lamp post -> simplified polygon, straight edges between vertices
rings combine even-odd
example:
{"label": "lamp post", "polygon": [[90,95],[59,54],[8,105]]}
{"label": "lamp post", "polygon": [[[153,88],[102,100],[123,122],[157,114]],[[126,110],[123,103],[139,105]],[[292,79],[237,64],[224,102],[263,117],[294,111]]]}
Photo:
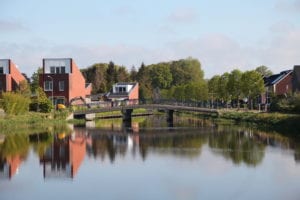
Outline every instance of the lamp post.
{"label": "lamp post", "polygon": [[52,105],[54,109],[54,103],[53,92],[53,88],[54,84],[53,79],[50,75],[46,76],[51,79],[52,83],[52,89],[51,87],[52,91],[52,96],[51,94],[52,101]]}

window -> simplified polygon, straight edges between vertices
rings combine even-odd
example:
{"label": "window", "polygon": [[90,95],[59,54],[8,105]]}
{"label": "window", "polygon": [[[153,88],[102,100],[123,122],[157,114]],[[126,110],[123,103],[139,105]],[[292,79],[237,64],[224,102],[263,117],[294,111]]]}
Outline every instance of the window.
{"label": "window", "polygon": [[117,87],[116,91],[120,93],[122,93],[126,92],[126,87]]}
{"label": "window", "polygon": [[56,74],[59,74],[60,72],[60,67],[56,67]]}
{"label": "window", "polygon": [[64,91],[65,89],[65,84],[64,83],[66,82],[62,81],[59,81],[59,91]]}
{"label": "window", "polygon": [[4,74],[4,68],[2,67],[0,67],[0,74]]}
{"label": "window", "polygon": [[51,67],[50,68],[50,73],[53,74],[55,73],[55,67],[53,66]]}
{"label": "window", "polygon": [[44,84],[44,91],[53,91],[53,82],[51,81],[45,81]]}
{"label": "window", "polygon": [[65,67],[63,66],[60,67],[60,72],[61,74],[65,74]]}

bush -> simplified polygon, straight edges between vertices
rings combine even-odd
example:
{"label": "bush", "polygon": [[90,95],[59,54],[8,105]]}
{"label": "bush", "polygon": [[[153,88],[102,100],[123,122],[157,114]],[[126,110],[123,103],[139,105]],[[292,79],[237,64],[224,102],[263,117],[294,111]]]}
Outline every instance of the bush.
{"label": "bush", "polygon": [[10,115],[18,115],[27,113],[29,110],[30,99],[20,94],[16,93],[7,92],[2,94],[2,99],[3,97],[2,103],[2,107],[7,114]]}
{"label": "bush", "polygon": [[272,102],[270,106],[270,110],[273,111],[283,112],[290,113],[300,113],[300,94],[298,93],[294,93],[296,94],[285,96],[277,96],[272,98]]}
{"label": "bush", "polygon": [[41,89],[40,87],[36,89],[36,95],[37,96],[33,97],[32,102],[30,105],[30,111],[34,111],[46,113],[52,112],[51,111],[53,107],[51,100],[47,98],[46,94],[45,93],[42,88]]}

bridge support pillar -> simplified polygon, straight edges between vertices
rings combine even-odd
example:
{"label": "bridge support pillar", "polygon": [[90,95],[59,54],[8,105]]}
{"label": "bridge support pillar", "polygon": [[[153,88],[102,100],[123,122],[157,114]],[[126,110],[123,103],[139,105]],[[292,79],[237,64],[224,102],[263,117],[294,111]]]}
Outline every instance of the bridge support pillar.
{"label": "bridge support pillar", "polygon": [[131,124],[131,120],[132,116],[131,116],[133,109],[125,109],[123,110],[122,111],[123,117],[123,121],[127,121],[126,122]]}
{"label": "bridge support pillar", "polygon": [[166,110],[167,118],[167,122],[173,124],[173,116],[174,110]]}

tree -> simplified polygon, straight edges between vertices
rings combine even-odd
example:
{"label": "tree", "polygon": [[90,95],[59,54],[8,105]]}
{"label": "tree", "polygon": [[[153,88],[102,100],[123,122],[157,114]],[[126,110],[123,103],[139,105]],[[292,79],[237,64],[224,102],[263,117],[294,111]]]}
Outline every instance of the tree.
{"label": "tree", "polygon": [[199,82],[203,81],[204,74],[201,68],[201,66],[200,62],[196,59],[190,58],[186,58],[188,59],[183,59],[169,63],[164,63],[170,66],[170,71],[172,75],[173,78],[172,85],[178,85],[187,84],[191,82]]}
{"label": "tree", "polygon": [[47,96],[41,87],[38,87],[35,92],[36,96],[35,97],[34,96],[30,105],[30,110],[32,111],[36,111],[45,113],[49,113],[53,109],[53,105],[52,102]]}
{"label": "tree", "polygon": [[229,74],[227,86],[227,90],[230,95],[231,95],[232,99],[235,99],[237,103],[239,109],[239,99],[241,95],[241,82],[242,72],[240,70],[236,69]]}
{"label": "tree", "polygon": [[20,82],[19,85],[19,90],[18,92],[25,97],[26,97],[30,98],[31,94],[31,91],[29,83],[28,84],[27,80],[24,80]]}
{"label": "tree", "polygon": [[211,99],[215,98],[219,98],[219,81],[221,77],[218,75],[216,75],[212,77],[208,82],[208,92]]}
{"label": "tree", "polygon": [[248,103],[251,109],[253,108],[253,99],[259,95],[261,95],[264,90],[264,83],[263,78],[261,75],[261,74],[254,70],[250,70],[252,71],[248,71],[244,72],[241,78],[241,85],[242,91],[246,98],[247,96],[248,98]]}
{"label": "tree", "polygon": [[124,66],[122,66],[118,68],[117,73],[117,82],[126,82],[130,81],[130,76],[127,70]]}
{"label": "tree", "polygon": [[37,71],[32,74],[31,78],[31,82],[30,86],[31,90],[32,93],[36,91],[36,90],[39,86],[39,74],[43,73],[42,72],[42,68],[40,66]]}
{"label": "tree", "polygon": [[170,87],[172,80],[172,74],[171,74],[169,66],[165,64],[159,64],[151,66],[150,74],[151,82],[152,87],[155,88],[166,89]]}
{"label": "tree", "polygon": [[274,73],[269,69],[267,68],[269,67],[262,65],[258,67],[254,70],[256,71],[262,75],[262,76],[267,77],[272,75]]}
{"label": "tree", "polygon": [[108,65],[108,67],[106,73],[107,87],[110,89],[111,88],[113,84],[117,82],[117,73],[115,65],[111,60]]}
{"label": "tree", "polygon": [[131,81],[135,81],[133,82],[137,81],[137,71],[134,65],[133,65],[130,71],[130,77]]}

